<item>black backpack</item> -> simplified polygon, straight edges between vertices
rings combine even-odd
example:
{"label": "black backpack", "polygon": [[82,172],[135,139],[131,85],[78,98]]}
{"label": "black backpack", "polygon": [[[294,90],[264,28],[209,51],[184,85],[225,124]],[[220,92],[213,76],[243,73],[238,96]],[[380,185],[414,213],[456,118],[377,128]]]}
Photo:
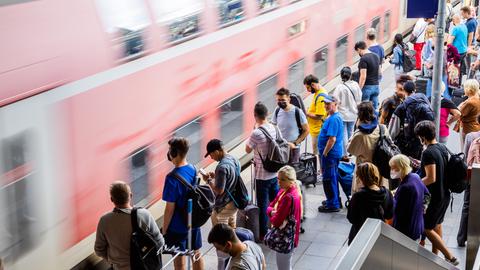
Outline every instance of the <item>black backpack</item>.
{"label": "black backpack", "polygon": [[[180,181],[187,189],[187,200],[191,198],[193,203],[192,214],[192,227],[196,228],[200,227],[206,223],[211,216],[214,207],[215,201],[215,195],[213,191],[210,186],[206,185],[201,185],[197,184],[193,186],[186,180],[180,175],[172,171],[169,175]],[[181,210],[183,213],[185,224],[189,225],[188,224],[188,216],[186,204]]]}
{"label": "black backpack", "polygon": [[[295,117],[298,130],[299,134],[302,134],[303,130],[301,123],[300,108],[298,108],[295,104],[294,108],[295,112]],[[278,114],[280,110],[280,109],[278,106],[275,110],[274,114],[276,119],[277,119],[277,125],[278,123]]]}
{"label": "black backpack", "polygon": [[130,243],[130,259],[131,269],[146,270],[158,270],[162,268],[162,263],[160,251],[161,247],[150,233],[143,230],[138,224],[137,212],[138,208],[133,208],[131,212],[131,216],[132,232]]}
{"label": "black backpack", "polygon": [[378,168],[381,175],[382,176],[390,180],[390,169],[389,162],[392,157],[396,155],[401,153],[400,149],[394,144],[390,137],[385,136],[384,125],[379,125],[380,132],[380,136],[377,142],[373,155],[372,161]]}
{"label": "black backpack", "polygon": [[454,193],[462,193],[466,189],[467,185],[467,173],[468,167],[464,159],[465,156],[464,153],[453,154],[445,145],[445,147],[449,154],[448,162],[447,163],[445,169],[446,184],[449,190]]}
{"label": "black backpack", "polygon": [[290,152],[290,147],[288,143],[281,135],[278,127],[274,126],[276,133],[276,138],[274,139],[264,127],[259,127],[259,130],[266,136],[268,147],[268,152],[264,159],[258,151],[264,169],[269,172],[276,172],[282,167],[288,164]]}
{"label": "black backpack", "polygon": [[404,72],[406,73],[411,71],[415,69],[416,65],[416,57],[415,59],[416,51],[414,50],[410,50],[401,45],[399,46],[402,46],[402,67]]}

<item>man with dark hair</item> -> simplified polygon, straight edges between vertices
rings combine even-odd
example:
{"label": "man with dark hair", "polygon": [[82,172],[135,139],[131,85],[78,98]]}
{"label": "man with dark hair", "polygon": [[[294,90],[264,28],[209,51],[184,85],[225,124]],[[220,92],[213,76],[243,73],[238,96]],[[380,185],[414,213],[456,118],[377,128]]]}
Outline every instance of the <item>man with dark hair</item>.
{"label": "man with dark hair", "polygon": [[[130,270],[130,237],[132,234],[132,222],[131,218],[132,204],[132,193],[129,185],[122,181],[118,181],[110,184],[110,198],[115,207],[112,212],[108,212],[101,217],[97,226],[96,237],[94,248],[96,254],[107,261],[115,270]],[[146,209],[140,208],[137,211],[137,221],[140,228],[150,233],[155,239],[160,246],[163,246],[164,240],[156,223],[152,215]]]}
{"label": "man with dark hair", "polygon": [[464,20],[465,18],[465,25],[467,28],[467,46],[468,46],[466,58],[465,59],[466,63],[466,67],[470,67],[472,62],[472,54],[468,53],[469,49],[473,49],[475,42],[475,35],[477,27],[477,21],[473,16],[472,11],[470,6],[465,6],[461,8],[461,13]]}
{"label": "man with dark hair", "polygon": [[381,124],[388,125],[395,109],[402,103],[404,98],[405,98],[403,87],[404,83],[408,80],[405,76],[406,75],[401,75],[399,79],[396,82],[396,86],[395,93],[391,96],[387,98],[383,101],[381,106],[379,115],[380,115],[379,119],[379,123]]}
{"label": "man with dark hair", "polygon": [[267,107],[263,103],[259,102],[254,106],[254,114],[255,122],[254,129],[246,143],[246,152],[249,153],[254,152],[254,161],[255,173],[254,178],[255,180],[257,204],[260,212],[260,237],[263,238],[267,232],[268,228],[268,218],[266,214],[266,210],[271,201],[275,198],[279,189],[276,173],[265,170],[260,156],[267,157],[269,149],[268,139],[264,133],[268,133],[273,139],[277,137],[276,127],[267,121],[268,111]]}
{"label": "man with dark hair", "polygon": [[251,241],[240,241],[235,232],[232,228],[225,224],[219,223],[212,228],[208,236],[208,242],[214,245],[217,250],[228,254],[232,257],[225,270],[266,270],[266,265],[265,258],[261,248],[255,243]]}
{"label": "man with dark hair", "polygon": [[443,145],[437,142],[435,138],[436,133],[435,124],[431,121],[421,121],[414,128],[415,135],[419,137],[422,144],[425,148],[421,157],[421,164],[420,175],[424,184],[426,185],[431,195],[431,199],[424,216],[424,221],[425,233],[427,237],[432,243],[432,252],[438,254],[439,249],[443,253],[447,261],[457,266],[459,262],[448,249],[442,239],[442,231],[441,224],[443,223],[444,217],[450,201],[450,193],[445,182],[446,168],[449,157],[448,149]]}
{"label": "man with dark hair", "polygon": [[291,149],[289,163],[298,163],[300,156],[300,144],[308,135],[309,129],[306,117],[303,111],[290,103],[290,93],[288,89],[281,88],[276,92],[277,107],[274,112],[271,122],[278,127],[283,138],[284,138],[289,142]]}
{"label": "man with dark hair", "polygon": [[385,55],[385,51],[382,45],[377,42],[377,32],[375,28],[371,28],[367,30],[366,37],[367,37],[366,42],[369,51],[373,52],[374,53],[378,56],[380,60],[379,73],[379,79],[381,82],[382,76],[382,64],[384,63]]}
{"label": "man with dark hair", "polygon": [[379,84],[380,65],[381,63],[379,57],[374,53],[368,50],[365,41],[360,41],[355,44],[355,50],[359,55],[361,57],[358,65],[358,69],[360,74],[359,85],[362,90],[362,101],[372,101],[375,111],[378,106],[378,96],[380,91]]}
{"label": "man with dark hair", "polygon": [[312,140],[312,146],[313,152],[318,158],[318,136],[323,123],[328,113],[326,112],[322,102],[324,98],[327,94],[327,92],[319,83],[319,79],[315,76],[310,74],[304,78],[303,83],[307,91],[313,94],[312,102],[306,114],[310,133]]}
{"label": "man with dark hair", "polygon": [[[171,173],[167,174],[165,181],[162,198],[166,203],[163,222],[162,231],[164,235],[166,244],[169,247],[175,246],[182,250],[186,250],[187,246],[188,232],[187,225],[184,219],[184,215],[185,211],[183,209],[187,207],[187,199],[188,190],[179,180],[171,175],[175,173],[181,176],[192,185],[197,185],[197,175],[195,167],[187,162],[186,158],[189,148],[189,142],[184,138],[175,137],[168,142],[169,148],[167,155],[167,159],[175,166]],[[192,236],[191,247],[197,256],[199,256],[202,244],[200,228],[192,228]],[[175,270],[181,270],[185,269],[185,261],[184,256],[178,256],[174,261],[174,266]],[[193,261],[193,269],[203,269],[203,256],[198,260]]]}
{"label": "man with dark hair", "polygon": [[[233,188],[240,174],[241,168],[239,160],[227,153],[224,148],[222,140],[217,139],[212,139],[206,144],[207,152],[204,157],[210,156],[214,160],[218,162],[215,171],[202,176],[204,180],[213,190],[216,196],[214,210],[211,217],[213,226],[220,223],[229,225],[231,228],[236,229],[236,224],[237,208],[228,192],[233,192]],[[225,269],[226,263],[228,256],[220,251],[217,252],[218,264],[218,269],[221,270]]]}

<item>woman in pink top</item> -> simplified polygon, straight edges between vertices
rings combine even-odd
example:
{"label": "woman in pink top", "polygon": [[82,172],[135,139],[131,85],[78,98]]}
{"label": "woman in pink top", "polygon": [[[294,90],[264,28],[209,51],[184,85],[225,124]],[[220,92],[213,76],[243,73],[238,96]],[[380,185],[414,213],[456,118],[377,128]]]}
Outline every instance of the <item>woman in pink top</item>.
{"label": "woman in pink top", "polygon": [[[295,248],[298,246],[300,229],[301,209],[301,201],[300,193],[296,185],[296,173],[293,167],[287,165],[281,168],[278,172],[278,181],[280,189],[275,199],[272,201],[267,209],[267,215],[269,216],[271,225],[278,228],[285,224],[292,211],[292,202],[293,204],[293,211],[296,221],[296,226],[294,240],[293,238]],[[286,254],[276,252],[276,259],[278,270],[292,270],[292,260],[294,249],[290,253]]]}
{"label": "woman in pink top", "polygon": [[[452,123],[456,121],[460,118],[461,114],[459,110],[456,106],[451,100],[444,97],[442,97],[441,104],[440,123],[440,127],[439,134],[440,138],[439,142],[445,144],[446,144],[448,139],[449,133],[449,128]],[[453,115],[449,118],[449,117],[450,115]]]}

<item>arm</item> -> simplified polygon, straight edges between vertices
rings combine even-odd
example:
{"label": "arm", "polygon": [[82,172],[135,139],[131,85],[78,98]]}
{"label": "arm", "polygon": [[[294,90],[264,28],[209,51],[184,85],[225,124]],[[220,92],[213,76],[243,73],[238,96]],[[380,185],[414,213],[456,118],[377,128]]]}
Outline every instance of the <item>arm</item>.
{"label": "arm", "polygon": [[361,89],[364,87],[366,79],[367,71],[367,69],[362,69],[364,68],[360,69],[360,72],[359,85]]}
{"label": "arm", "polygon": [[224,193],[226,184],[227,174],[225,167],[221,166],[219,166],[217,170],[216,170],[214,174],[210,174],[215,178],[214,182],[210,181],[209,183],[207,182],[212,189],[214,191],[215,195],[220,195]]}
{"label": "arm", "polygon": [[436,179],[436,165],[434,164],[428,164],[430,165],[425,165],[425,173],[426,175],[423,179],[422,177],[422,182],[427,186],[431,184],[435,183]]}
{"label": "arm", "polygon": [[298,145],[300,141],[301,142],[308,136],[309,132],[309,127],[307,123],[306,124],[302,124],[302,132],[298,138],[296,139],[294,143],[297,145]]}
{"label": "arm", "polygon": [[164,239],[152,215],[148,212],[148,218],[147,231],[150,232],[159,246],[162,247],[165,243]]}
{"label": "arm", "polygon": [[289,216],[291,209],[293,201],[291,196],[283,196],[281,200],[278,205],[278,208],[276,212],[272,214],[270,220],[272,225],[276,227],[280,227],[287,218]]}
{"label": "arm", "polygon": [[448,36],[447,43],[448,44],[452,44],[455,38],[453,31],[452,34]]}
{"label": "arm", "polygon": [[326,144],[323,154],[325,156],[327,156],[329,152],[333,147],[336,141],[336,137],[332,136],[330,136]]}
{"label": "arm", "polygon": [[447,125],[451,125],[451,124],[459,119],[460,119],[461,115],[460,111],[457,109],[450,109],[450,111],[449,111],[451,115],[451,116],[447,122]]}
{"label": "arm", "polygon": [[94,250],[97,256],[98,256],[106,260],[108,260],[107,251],[108,244],[106,240],[105,236],[103,233],[104,229],[103,228],[103,223],[101,218],[97,227],[95,244],[94,245]]}
{"label": "arm", "polygon": [[246,153],[248,154],[252,152],[254,150],[247,144],[245,148]]}
{"label": "arm", "polygon": [[468,34],[467,45],[468,47],[472,46],[472,44],[474,32],[469,32]]}
{"label": "arm", "polygon": [[163,224],[162,229],[162,233],[164,233],[164,235],[167,231],[173,216],[175,207],[175,202],[166,202],[166,206],[165,207]]}

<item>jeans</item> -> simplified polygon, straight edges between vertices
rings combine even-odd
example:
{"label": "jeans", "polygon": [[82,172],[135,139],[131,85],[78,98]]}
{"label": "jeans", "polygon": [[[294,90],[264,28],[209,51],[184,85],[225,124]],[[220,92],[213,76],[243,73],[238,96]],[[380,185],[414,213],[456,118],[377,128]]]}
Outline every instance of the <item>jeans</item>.
{"label": "jeans", "polygon": [[400,65],[395,65],[394,68],[395,80],[398,80],[399,79],[401,75],[405,74],[402,66]]}
{"label": "jeans", "polygon": [[280,270],[289,270],[293,269],[292,264],[292,260],[295,248],[289,253],[287,254],[276,252],[276,257],[277,269]]}
{"label": "jeans", "polygon": [[[443,75],[442,78],[442,80],[446,87],[445,91],[442,94],[445,98],[450,99],[451,99],[450,93],[448,89],[448,86],[447,75]],[[432,78],[429,78],[427,82],[426,91],[426,95],[429,99],[432,95],[432,84],[433,86]]]}
{"label": "jeans", "polygon": [[468,229],[468,218],[469,214],[470,194],[470,186],[469,184],[464,192],[464,201],[460,223],[459,229],[457,235],[457,241],[459,244],[463,244],[467,241]]}
{"label": "jeans", "polygon": [[353,133],[355,122],[350,122],[344,121],[344,135],[343,146],[343,150],[344,156],[347,155],[347,147],[348,141],[352,135]]}
{"label": "jeans", "polygon": [[340,158],[326,157],[323,154],[321,158],[321,163],[323,179],[323,187],[325,194],[327,198],[326,203],[326,208],[340,208],[339,196],[338,179],[338,169]]}
{"label": "jeans", "polygon": [[371,101],[375,110],[377,110],[378,104],[378,98],[380,90],[379,85],[364,85],[363,89],[362,90],[362,101]]}
{"label": "jeans", "polygon": [[256,179],[256,189],[257,205],[259,208],[259,212],[260,236],[264,237],[268,229],[268,217],[266,213],[267,207],[269,206],[270,202],[274,200],[279,190],[278,182],[276,177],[268,180],[262,180]]}

